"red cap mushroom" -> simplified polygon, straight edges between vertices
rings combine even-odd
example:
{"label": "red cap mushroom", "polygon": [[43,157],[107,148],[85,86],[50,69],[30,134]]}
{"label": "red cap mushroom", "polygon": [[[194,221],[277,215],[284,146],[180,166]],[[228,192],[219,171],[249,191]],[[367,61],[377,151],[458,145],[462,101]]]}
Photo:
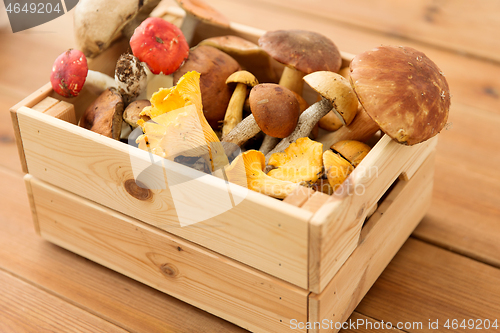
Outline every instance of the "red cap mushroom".
{"label": "red cap mushroom", "polygon": [[136,30],[130,41],[130,45],[134,55],[142,62],[146,63],[153,74],[161,74],[168,75],[176,71],[188,57],[189,51],[189,47],[181,30],[174,25],[160,18],[154,17],[150,17],[143,22]]}
{"label": "red cap mushroom", "polygon": [[53,65],[50,80],[54,91],[60,95],[68,98],[77,96],[83,88],[84,84],[92,85],[97,93],[100,93],[106,89],[112,87],[116,87],[116,83],[114,79],[107,75],[96,71],[89,70],[85,55],[81,51],[74,49],[70,49],[57,57]]}

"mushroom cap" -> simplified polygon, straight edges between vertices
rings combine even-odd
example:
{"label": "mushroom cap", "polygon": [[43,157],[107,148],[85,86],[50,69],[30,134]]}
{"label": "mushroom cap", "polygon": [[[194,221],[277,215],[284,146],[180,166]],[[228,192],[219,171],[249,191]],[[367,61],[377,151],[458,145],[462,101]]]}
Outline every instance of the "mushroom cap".
{"label": "mushroom cap", "polygon": [[342,63],[342,59],[339,51],[335,44],[328,38],[318,33],[301,30],[280,30],[267,32],[259,38],[259,46],[267,52],[272,57],[279,62],[296,69],[307,74],[317,71],[327,71],[338,72]]}
{"label": "mushroom cap", "polygon": [[130,41],[130,45],[134,55],[142,62],[146,63],[153,74],[158,74],[162,73],[168,75],[176,71],[188,57],[189,53],[189,47],[183,34],[180,29],[171,23],[157,17],[150,17],[142,22],[136,29]]}
{"label": "mushroom cap", "polygon": [[151,104],[149,100],[136,100],[128,105],[125,109],[123,113],[123,118],[125,122],[132,126],[134,128],[138,127],[137,120],[142,119],[146,121],[150,119],[149,118],[148,116],[141,116],[140,113],[142,112],[145,107],[147,107],[151,106]]}
{"label": "mushroom cap", "polygon": [[278,138],[285,138],[293,132],[297,124],[300,114],[300,108],[299,103],[291,90],[279,85],[270,83],[256,85],[250,92],[249,99],[251,110],[257,124],[266,135]]}
{"label": "mushroom cap", "polygon": [[330,147],[333,151],[338,153],[355,167],[360,163],[369,152],[371,150],[370,146],[369,146],[362,142],[353,140],[344,140],[338,142],[334,144]]}
{"label": "mushroom cap", "polygon": [[79,126],[90,130],[105,136],[118,140],[120,139],[122,125],[124,104],[121,96],[115,88],[108,88],[87,108],[79,122]]}
{"label": "mushroom cap", "polygon": [[220,26],[225,28],[229,28],[229,20],[223,15],[207,3],[207,2],[200,0],[176,0],[180,7],[190,14],[202,21],[205,22]]}
{"label": "mushroom cap", "polygon": [[200,81],[201,94],[203,106],[203,112],[210,125],[216,130],[219,126],[219,121],[223,120],[230,99],[232,94],[232,89],[225,83],[227,78],[233,73],[240,70],[240,66],[235,60],[225,53],[213,47],[202,45],[192,49],[188,59],[178,71],[174,73],[174,82],[176,82],[186,73],[190,71],[195,71],[201,74]]}
{"label": "mushroom cap", "polygon": [[53,65],[50,77],[51,85],[55,92],[64,97],[76,97],[82,89],[87,77],[88,69],[87,61],[85,55],[81,51],[74,49],[70,49],[57,57]]}
{"label": "mushroom cap", "polygon": [[412,145],[422,142],[438,134],[445,126],[448,116],[450,104],[450,93],[448,84],[443,74],[436,65],[425,54],[410,47],[381,46],[358,55],[352,60],[350,67],[350,81],[361,104],[368,114],[380,127],[382,131],[400,143]]}
{"label": "mushroom cap", "polygon": [[342,122],[336,114],[332,111],[331,110],[328,114],[321,118],[319,122],[318,123],[320,128],[324,129],[324,130],[332,132],[337,130],[341,127],[343,126]]}
{"label": "mushroom cap", "polygon": [[230,75],[226,80],[226,84],[233,83],[242,83],[248,86],[253,87],[257,85],[259,83],[253,74],[247,71],[243,70],[242,71],[238,71]]}
{"label": "mushroom cap", "polygon": [[199,45],[207,45],[215,47],[228,54],[236,60],[240,64],[242,68],[249,71],[255,75],[259,82],[265,83],[263,82],[277,83],[278,79],[276,74],[271,64],[271,59],[268,53],[261,49],[258,45],[240,37],[231,35],[227,35],[208,38],[200,42]]}
{"label": "mushroom cap", "polygon": [[348,80],[336,73],[324,71],[318,71],[305,76],[304,79],[308,85],[321,95],[324,98],[328,99],[333,105],[332,111],[336,114],[344,125],[349,125],[354,118],[357,112],[358,102],[355,94]]}

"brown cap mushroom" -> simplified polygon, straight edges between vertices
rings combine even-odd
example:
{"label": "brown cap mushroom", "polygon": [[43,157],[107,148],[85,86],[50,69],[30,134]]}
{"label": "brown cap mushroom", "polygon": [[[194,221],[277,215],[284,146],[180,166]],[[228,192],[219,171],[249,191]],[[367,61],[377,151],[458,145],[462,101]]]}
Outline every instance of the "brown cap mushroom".
{"label": "brown cap mushroom", "polygon": [[140,114],[146,106],[147,107],[151,106],[151,104],[149,100],[136,100],[128,105],[125,109],[123,113],[123,118],[127,124],[128,123],[133,128],[137,128],[138,126],[137,122],[139,119],[143,119],[144,121],[148,121],[149,117],[143,115],[142,117]]}
{"label": "brown cap mushroom", "polygon": [[239,71],[230,75],[226,80],[226,84],[236,83],[236,86],[234,90],[230,100],[226,111],[222,133],[223,136],[229,133],[242,119],[243,105],[245,101],[247,94],[247,86],[253,87],[259,83],[253,74],[247,71]]}
{"label": "brown cap mushroom", "polygon": [[115,88],[109,88],[102,93],[86,110],[79,122],[79,126],[90,130],[100,134],[115,139],[119,141],[122,127],[122,117],[124,105],[121,95],[117,92]]}
{"label": "brown cap mushroom", "polygon": [[300,109],[298,102],[293,93],[288,89],[275,84],[267,84],[256,85],[250,93],[249,97],[252,114],[239,123],[234,129],[222,138],[224,143],[230,143],[234,145],[226,149],[226,154],[231,154],[235,146],[240,146],[251,138],[258,134],[261,130],[268,135],[277,137],[281,137],[293,131],[296,125]]}
{"label": "brown cap mushroom", "polygon": [[300,106],[293,92],[286,88],[276,84],[268,83],[256,85],[251,91],[249,96],[250,106],[254,117],[261,130],[267,135],[278,138],[284,138],[291,134],[295,128],[300,114]]}
{"label": "brown cap mushroom", "polygon": [[205,22],[225,28],[229,28],[229,22],[227,18],[208,4],[208,3],[202,0],[175,0],[186,13],[184,20],[180,28],[184,34],[188,43],[190,45],[197,25],[200,21]]}
{"label": "brown cap mushroom", "polygon": [[236,36],[228,35],[209,38],[202,41],[197,45],[207,45],[215,47],[228,54],[236,60],[241,65],[242,69],[247,70],[253,74],[254,74],[260,83],[276,83],[278,82],[276,74],[271,64],[271,59],[268,53],[266,52],[257,45],[247,40]]}
{"label": "brown cap mushroom", "polygon": [[450,104],[450,93],[448,84],[442,72],[425,54],[410,47],[381,46],[358,55],[352,60],[350,67],[350,81],[361,104],[371,118],[379,125],[381,130],[398,142],[403,144],[412,145],[422,142],[438,134],[445,126],[448,116]]}
{"label": "brown cap mushroom", "polygon": [[259,46],[277,61],[286,65],[285,69],[280,80],[280,84],[302,95],[302,90],[303,84],[302,77],[306,74],[318,71],[325,71],[338,72],[341,66],[342,60],[339,50],[333,42],[328,38],[318,33],[300,30],[281,30],[268,32],[259,38]]}
{"label": "brown cap mushroom", "polygon": [[213,47],[203,45],[192,49],[188,59],[177,72],[174,73],[174,84],[186,73],[190,71],[195,71],[201,73],[200,83],[204,116],[212,127],[216,130],[223,119],[232,94],[232,89],[225,83],[227,78],[233,73],[240,70],[240,66],[235,60],[225,53]]}
{"label": "brown cap mushroom", "polygon": [[304,77],[304,80],[324,98],[321,101],[314,104],[301,114],[296,129],[289,136],[285,138],[270,152],[266,156],[266,160],[274,153],[283,151],[293,142],[302,137],[308,136],[313,128],[319,120],[331,110],[336,110],[337,113],[342,116],[345,122],[350,122],[356,113],[358,102],[347,80],[336,73],[319,71],[321,72],[315,72]]}

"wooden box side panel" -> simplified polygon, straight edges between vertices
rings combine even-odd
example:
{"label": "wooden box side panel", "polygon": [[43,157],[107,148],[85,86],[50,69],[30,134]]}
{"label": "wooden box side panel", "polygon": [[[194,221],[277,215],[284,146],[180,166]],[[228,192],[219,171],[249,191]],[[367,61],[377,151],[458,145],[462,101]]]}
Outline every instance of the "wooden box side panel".
{"label": "wooden box side panel", "polygon": [[307,321],[308,292],[199,246],[189,242],[65,191],[61,190],[27,175],[26,180],[31,186],[42,237],[56,244],[128,276],[252,331],[265,332],[288,332],[288,326],[291,319]]}
{"label": "wooden box side panel", "polygon": [[374,206],[395,180],[401,175],[408,179],[436,147],[437,137],[415,146],[404,146],[397,143],[385,134],[361,163],[357,167],[342,186],[316,213],[311,219],[309,235],[310,239],[309,264],[309,289],[315,293],[320,293],[326,286],[357,247],[363,223],[370,208]]}
{"label": "wooden box side panel", "polygon": [[[435,152],[433,152],[425,161],[410,180],[400,180],[366,224],[363,230],[368,230],[353,253],[326,287],[320,294],[311,294],[309,305],[309,321],[321,321],[325,319],[340,323],[348,319],[350,315],[391,260],[424,216],[431,202],[433,185]],[[325,330],[314,330],[311,332],[336,332],[337,330],[323,329]]]}
{"label": "wooden box side panel", "polygon": [[[39,179],[184,238],[301,287],[307,290],[307,239],[308,222],[313,213],[248,190],[245,199],[233,208],[206,220],[186,227],[181,227],[171,192],[172,184],[184,181],[188,173],[196,171],[167,160],[168,170],[162,165],[152,164],[149,156],[146,152],[27,108],[19,108],[18,120],[29,173]],[[135,186],[134,169],[138,163],[140,167],[151,166],[150,172],[163,188],[145,190]],[[179,199],[188,202],[203,202],[205,206],[218,207],[218,192],[213,195],[199,191],[195,193],[188,193]],[[222,180],[207,175],[204,179],[208,189],[221,189],[222,195],[226,185]],[[172,178],[165,177],[164,172],[169,174]],[[131,155],[134,162],[132,166]]]}

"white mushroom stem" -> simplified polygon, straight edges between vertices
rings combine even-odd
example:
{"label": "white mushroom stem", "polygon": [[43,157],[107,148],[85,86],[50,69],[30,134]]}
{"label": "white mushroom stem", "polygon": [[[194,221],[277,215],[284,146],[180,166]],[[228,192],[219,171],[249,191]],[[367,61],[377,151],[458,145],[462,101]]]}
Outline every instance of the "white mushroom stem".
{"label": "white mushroom stem", "polygon": [[261,151],[264,155],[271,151],[280,141],[281,139],[266,135],[264,138],[260,148],[259,151]]}
{"label": "white mushroom stem", "polygon": [[240,146],[256,135],[261,131],[260,127],[257,124],[255,120],[253,115],[249,115],[234,128],[231,132],[224,136],[223,135],[222,141],[234,144]]}
{"label": "white mushroom stem", "polygon": [[299,118],[298,123],[294,131],[287,137],[281,140],[276,147],[266,154],[266,164],[272,154],[279,152],[283,152],[289,145],[295,141],[300,138],[309,136],[316,123],[333,108],[332,103],[326,99],[322,99],[322,100],[314,104],[307,109],[301,114]]}
{"label": "white mushroom stem", "polygon": [[190,45],[191,46],[192,39],[194,35],[194,33],[199,22],[199,20],[193,15],[187,12],[186,13],[186,14],[180,28],[183,33],[186,40],[189,46]]}
{"label": "white mushroom stem", "polygon": [[247,88],[245,83],[238,83],[232,95],[228,105],[224,120],[224,123],[222,131],[222,135],[225,136],[229,134],[242,120],[242,116],[243,106],[245,101]]}
{"label": "white mushroom stem", "polygon": [[303,85],[303,78],[306,74],[293,68],[288,66],[285,66],[284,70],[280,79],[279,85],[283,86],[295,92],[300,95],[302,95]]}
{"label": "white mushroom stem", "polygon": [[107,89],[112,87],[117,89],[117,84],[114,78],[103,73],[91,70],[88,70],[87,76],[85,82],[85,87],[95,94],[99,95]]}
{"label": "white mushroom stem", "polygon": [[136,57],[131,54],[122,54],[117,63],[115,71],[115,78],[118,88],[118,90],[122,96],[126,105],[137,99],[143,99],[146,97],[146,93],[148,82],[147,74],[143,65]]}

